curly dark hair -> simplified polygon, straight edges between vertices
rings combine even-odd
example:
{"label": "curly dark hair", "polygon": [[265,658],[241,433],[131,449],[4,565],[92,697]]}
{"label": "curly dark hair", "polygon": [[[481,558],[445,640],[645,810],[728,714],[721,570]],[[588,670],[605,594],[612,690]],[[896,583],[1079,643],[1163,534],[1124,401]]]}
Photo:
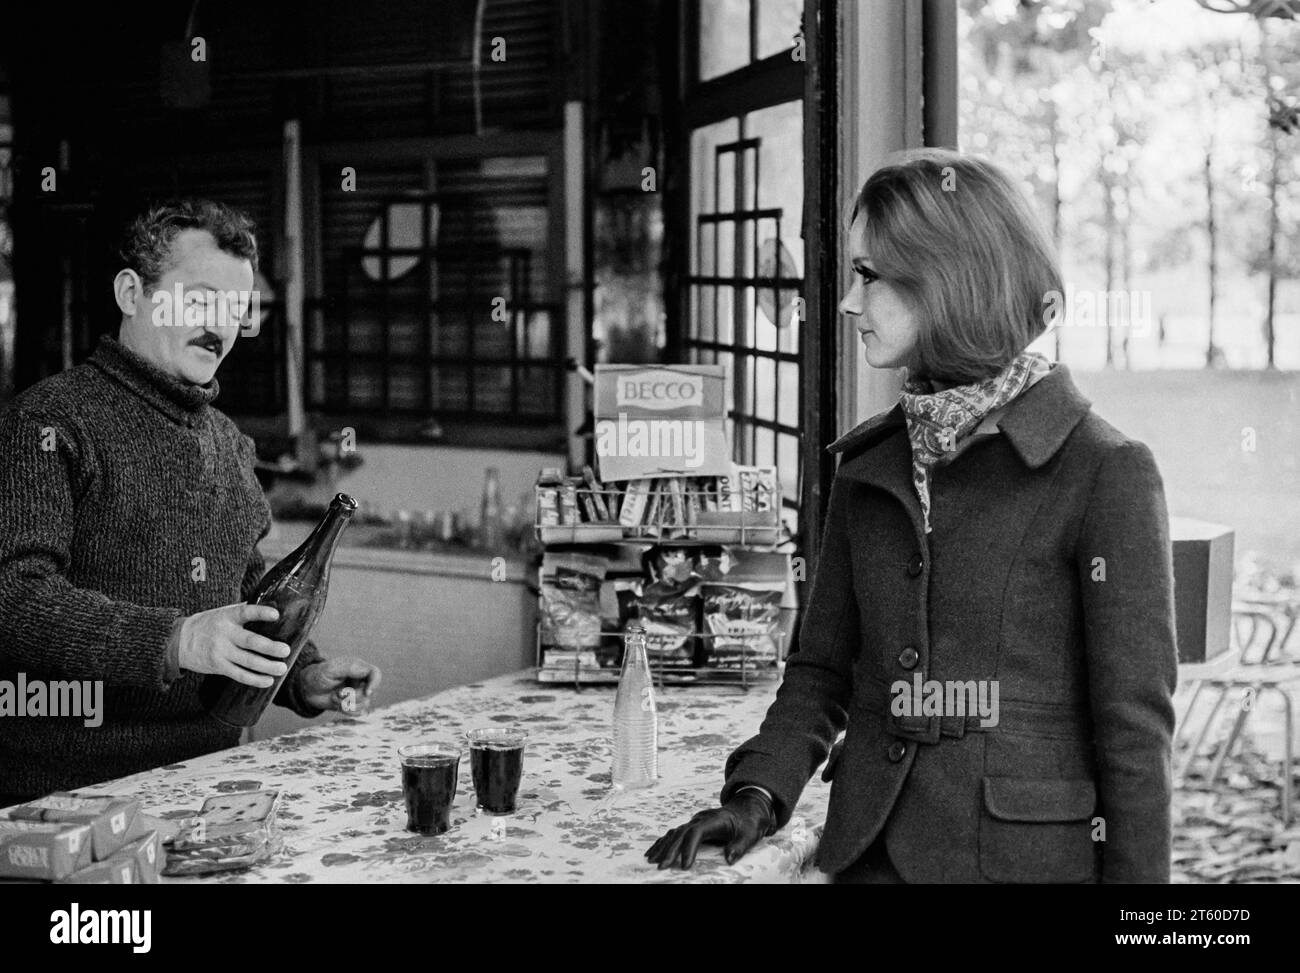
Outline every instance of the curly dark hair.
{"label": "curly dark hair", "polygon": [[167,269],[173,239],[181,230],[200,229],[211,233],[221,251],[249,261],[255,272],[258,266],[258,248],[253,221],[241,212],[216,201],[196,198],[187,198],[168,201],[154,205],[133,220],[128,227],[118,252],[125,266],[136,271],[146,286],[155,286]]}

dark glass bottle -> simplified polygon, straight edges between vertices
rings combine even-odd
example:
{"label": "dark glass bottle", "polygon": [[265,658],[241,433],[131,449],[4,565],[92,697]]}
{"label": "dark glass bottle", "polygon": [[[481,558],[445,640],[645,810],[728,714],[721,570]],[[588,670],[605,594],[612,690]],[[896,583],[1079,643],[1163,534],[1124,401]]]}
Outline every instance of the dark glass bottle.
{"label": "dark glass bottle", "polygon": [[[247,603],[272,605],[280,612],[276,622],[254,622],[246,625],[247,630],[290,645],[290,655],[283,660],[291,671],[326,600],[332,558],[339,539],[357,506],[353,498],[339,493],[332,502],[326,516],[299,547],[273,567],[261,580]],[[254,725],[279,691],[285,677],[278,678],[269,688],[259,688],[239,683],[224,676],[210,675],[204,682],[201,695],[210,715],[227,725],[241,727]]]}

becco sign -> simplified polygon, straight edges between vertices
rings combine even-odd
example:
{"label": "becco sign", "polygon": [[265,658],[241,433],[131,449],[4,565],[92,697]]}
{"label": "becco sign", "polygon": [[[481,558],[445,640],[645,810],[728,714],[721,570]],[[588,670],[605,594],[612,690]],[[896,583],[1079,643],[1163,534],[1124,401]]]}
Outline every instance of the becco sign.
{"label": "becco sign", "polygon": [[704,401],[704,376],[659,369],[651,371],[638,371],[616,376],[616,404],[621,408],[639,408],[659,411],[702,406]]}
{"label": "becco sign", "polygon": [[730,473],[730,454],[726,444],[725,427],[727,375],[724,365],[612,365],[596,365],[594,399],[596,456],[601,478],[612,481],[665,476],[714,476]]}

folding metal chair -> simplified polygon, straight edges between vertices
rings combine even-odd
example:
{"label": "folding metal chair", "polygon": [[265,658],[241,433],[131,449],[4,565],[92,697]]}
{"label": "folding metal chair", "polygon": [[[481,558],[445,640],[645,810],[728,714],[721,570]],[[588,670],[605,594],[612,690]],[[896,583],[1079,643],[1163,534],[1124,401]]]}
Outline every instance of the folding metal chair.
{"label": "folding metal chair", "polygon": [[1221,662],[1183,667],[1183,680],[1192,679],[1195,685],[1177,726],[1175,743],[1184,729],[1203,690],[1218,690],[1218,695],[1175,775],[1175,783],[1181,787],[1225,701],[1233,691],[1241,690],[1232,726],[1211,761],[1205,782],[1216,781],[1263,693],[1275,692],[1283,705],[1285,736],[1281,807],[1283,823],[1288,826],[1292,819],[1292,792],[1294,736],[1294,722],[1290,684],[1300,680],[1300,660],[1287,654],[1286,646],[1300,619],[1300,597],[1254,595],[1234,601],[1232,621],[1233,648]]}

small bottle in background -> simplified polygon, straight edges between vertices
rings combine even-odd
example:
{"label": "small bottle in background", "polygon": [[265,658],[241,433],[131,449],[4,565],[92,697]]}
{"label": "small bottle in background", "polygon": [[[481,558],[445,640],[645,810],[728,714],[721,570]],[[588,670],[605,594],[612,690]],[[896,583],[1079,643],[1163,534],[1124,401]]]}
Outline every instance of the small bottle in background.
{"label": "small bottle in background", "polygon": [[488,467],[486,473],[481,510],[481,546],[488,550],[498,550],[503,546],[504,536],[503,507],[501,497],[498,468]]}
{"label": "small bottle in background", "polygon": [[405,509],[399,509],[396,513],[396,526],[397,546],[402,549],[410,549],[413,545],[413,523],[411,512]]}

